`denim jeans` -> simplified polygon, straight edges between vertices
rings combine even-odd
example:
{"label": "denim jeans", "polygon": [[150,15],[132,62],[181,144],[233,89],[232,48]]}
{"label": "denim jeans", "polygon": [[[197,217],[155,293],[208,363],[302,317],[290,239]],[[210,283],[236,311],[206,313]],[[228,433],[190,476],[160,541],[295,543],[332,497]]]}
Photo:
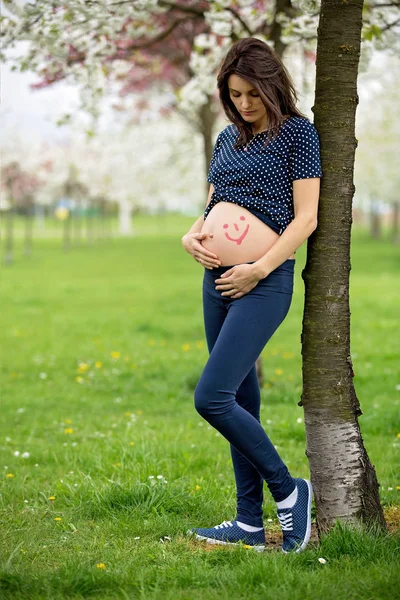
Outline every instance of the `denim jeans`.
{"label": "denim jeans", "polygon": [[249,525],[262,527],[263,480],[265,480],[276,503],[283,500],[295,490],[295,483],[283,461],[260,423],[260,392],[255,363],[264,347],[288,313],[292,301],[295,259],[288,259],[267,276],[259,281],[255,287],[243,296],[235,299],[221,295],[223,290],[215,290],[215,280],[233,266],[222,266],[204,270],[202,289],[204,324],[209,356],[194,392],[195,407],[199,414],[229,441],[237,489],[237,512],[236,519]]}

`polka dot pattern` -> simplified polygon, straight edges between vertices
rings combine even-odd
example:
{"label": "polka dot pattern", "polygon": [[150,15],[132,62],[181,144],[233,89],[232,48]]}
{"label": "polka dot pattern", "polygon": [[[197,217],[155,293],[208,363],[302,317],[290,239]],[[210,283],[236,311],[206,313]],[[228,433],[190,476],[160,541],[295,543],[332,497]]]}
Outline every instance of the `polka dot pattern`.
{"label": "polka dot pattern", "polygon": [[305,117],[291,116],[281,126],[278,136],[265,146],[268,131],[257,133],[249,143],[245,152],[244,145],[237,149],[233,148],[239,132],[237,127],[232,123],[219,133],[214,146],[207,179],[215,188],[210,201],[204,212],[204,220],[219,201],[228,201],[244,207],[254,214],[278,233],[282,233],[294,218],[293,193],[292,181],[302,179],[322,176],[319,136],[314,124]]}

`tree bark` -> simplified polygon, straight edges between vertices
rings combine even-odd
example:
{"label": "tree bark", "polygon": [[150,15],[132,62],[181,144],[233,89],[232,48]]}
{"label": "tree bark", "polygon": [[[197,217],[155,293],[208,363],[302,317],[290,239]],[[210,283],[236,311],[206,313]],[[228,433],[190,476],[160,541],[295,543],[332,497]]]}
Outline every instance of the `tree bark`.
{"label": "tree bark", "polygon": [[354,163],[356,145],[355,132],[355,115],[358,102],[357,81],[362,21],[363,0],[342,1],[322,0],[318,33],[315,103],[313,110],[321,144],[322,169],[321,188],[317,228],[309,238],[307,246],[307,260],[302,275],[305,285],[305,305],[301,339],[303,363],[303,391],[299,405],[304,407],[307,446],[306,455],[309,460],[316,505],[318,535],[325,534],[338,519],[358,526],[375,524],[384,529],[386,525],[380,503],[376,473],[368,457],[360,430],[358,418],[362,413],[353,383],[353,372],[350,348],[349,276],[350,270],[350,243],[351,235]]}

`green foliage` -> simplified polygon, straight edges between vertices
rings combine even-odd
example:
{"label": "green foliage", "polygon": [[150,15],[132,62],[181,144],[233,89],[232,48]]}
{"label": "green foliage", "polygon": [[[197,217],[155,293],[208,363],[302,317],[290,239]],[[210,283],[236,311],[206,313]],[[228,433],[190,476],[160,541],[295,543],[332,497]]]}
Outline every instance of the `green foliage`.
{"label": "green foliage", "polygon": [[371,24],[364,28],[363,32],[362,33],[362,40],[372,41],[375,38],[379,40],[382,39],[382,30],[380,26],[373,24]]}

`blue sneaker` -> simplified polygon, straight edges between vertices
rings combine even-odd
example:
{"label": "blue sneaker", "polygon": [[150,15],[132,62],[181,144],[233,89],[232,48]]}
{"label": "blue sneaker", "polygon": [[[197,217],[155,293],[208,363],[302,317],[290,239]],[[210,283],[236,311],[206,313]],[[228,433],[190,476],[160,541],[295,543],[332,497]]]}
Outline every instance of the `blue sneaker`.
{"label": "blue sneaker", "polygon": [[194,534],[197,539],[206,541],[212,544],[220,544],[224,545],[233,544],[243,544],[250,547],[255,550],[260,552],[264,551],[265,545],[265,533],[264,528],[255,532],[248,532],[238,526],[236,521],[224,521],[224,522],[212,528],[198,528],[192,529],[187,532],[190,536]]}
{"label": "blue sneaker", "polygon": [[311,532],[311,508],[313,492],[310,481],[300,478],[294,478],[298,491],[298,495],[297,500],[293,507],[278,509],[277,514],[282,527],[283,537],[282,552],[287,553],[293,551],[298,552],[302,551],[306,546],[310,538]]}

